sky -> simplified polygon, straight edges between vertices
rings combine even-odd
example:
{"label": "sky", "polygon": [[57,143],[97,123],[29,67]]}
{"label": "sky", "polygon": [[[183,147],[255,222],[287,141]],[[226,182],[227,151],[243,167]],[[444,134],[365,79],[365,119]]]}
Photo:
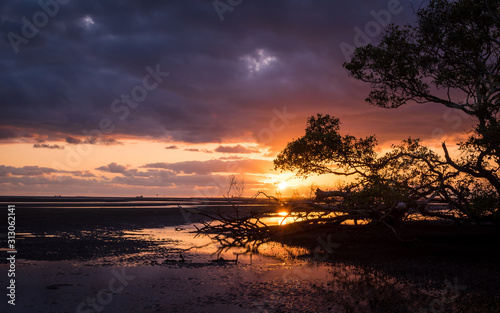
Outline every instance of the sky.
{"label": "sky", "polygon": [[267,0],[113,1],[44,0],[40,1],[3,0],[0,4],[0,118],[0,195],[129,196],[176,196],[199,197],[221,196],[227,192],[227,179],[231,174],[245,182],[245,196],[261,191],[271,194],[307,194],[312,183],[325,188],[338,184],[338,177],[312,177],[306,180],[295,179],[292,173],[274,172],[272,160],[290,141],[303,135],[308,117],[320,113],[340,117],[342,133],[358,136],[378,135],[380,152],[408,137],[420,138],[430,146],[438,146],[441,141],[454,142],[468,125],[468,119],[455,111],[431,104],[414,104],[391,110],[374,107],[365,102],[370,87],[349,77],[342,64],[348,60],[354,47],[370,43],[375,44],[388,23],[415,24],[414,11],[421,1],[399,0],[378,1],[368,0],[337,1],[325,0],[271,1]]}

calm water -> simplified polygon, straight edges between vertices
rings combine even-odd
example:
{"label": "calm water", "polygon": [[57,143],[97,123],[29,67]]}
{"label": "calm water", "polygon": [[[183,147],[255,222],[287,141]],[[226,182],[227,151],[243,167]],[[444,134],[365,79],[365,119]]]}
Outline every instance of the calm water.
{"label": "calm water", "polygon": [[[335,262],[336,249],[346,249],[342,245],[326,253],[330,262],[322,262],[325,248],[317,241],[322,254],[317,254],[300,247],[294,247],[272,242],[260,245],[257,253],[250,253],[245,247],[228,249],[220,252],[220,244],[209,237],[196,234],[193,210],[220,208],[231,210],[215,200],[210,203],[194,203],[192,199],[172,200],[173,202],[142,200],[130,201],[130,206],[120,207],[124,202],[106,202],[96,199],[88,210],[89,203],[50,202],[46,207],[35,203],[19,213],[19,231],[16,235],[19,243],[18,278],[19,301],[27,312],[77,312],[78,305],[106,289],[114,270],[125,270],[133,277],[123,293],[114,295],[113,300],[105,306],[107,312],[372,312],[432,311],[430,304],[439,305],[452,312],[457,300],[448,286],[460,286],[459,275],[448,277],[448,281],[428,281],[417,285],[413,282],[369,267]],[[281,207],[261,220],[268,225],[281,225],[293,222],[294,216],[285,217],[286,208]],[[148,213],[143,217],[141,209]],[[267,209],[265,205],[259,204],[261,208]],[[179,209],[179,204],[187,213]],[[0,264],[3,269],[8,264]]]}

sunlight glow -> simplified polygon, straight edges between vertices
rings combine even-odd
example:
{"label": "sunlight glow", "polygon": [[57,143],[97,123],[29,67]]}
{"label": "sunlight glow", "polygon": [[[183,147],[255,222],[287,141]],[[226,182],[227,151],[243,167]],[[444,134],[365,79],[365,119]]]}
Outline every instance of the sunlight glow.
{"label": "sunlight glow", "polygon": [[284,217],[288,215],[288,212],[282,211],[284,212],[280,212],[278,213],[279,215]]}
{"label": "sunlight glow", "polygon": [[287,188],[288,184],[287,182],[283,181],[278,184],[278,189],[282,190],[286,188]]}

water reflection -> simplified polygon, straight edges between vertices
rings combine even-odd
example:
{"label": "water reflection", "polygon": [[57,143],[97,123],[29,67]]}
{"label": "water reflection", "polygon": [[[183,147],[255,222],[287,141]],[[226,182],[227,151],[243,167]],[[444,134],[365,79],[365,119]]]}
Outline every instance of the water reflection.
{"label": "water reflection", "polygon": [[[197,290],[207,304],[220,303],[228,299],[252,311],[285,312],[303,311],[332,312],[417,312],[429,309],[429,303],[436,299],[441,299],[447,292],[443,285],[431,287],[415,283],[393,274],[368,267],[349,264],[319,262],[312,257],[310,251],[304,248],[291,246],[272,241],[266,241],[249,238],[249,246],[230,246],[222,251],[220,243],[209,235],[196,235],[194,225],[184,225],[176,227],[150,228],[108,234],[125,240],[151,242],[151,249],[133,253],[124,253],[93,260],[96,266],[131,266],[130,273],[139,277],[162,277],[161,283],[165,285],[169,294],[173,292],[181,296]],[[270,216],[268,222],[278,225],[284,217],[277,212],[276,216]],[[209,290],[217,289],[222,290],[222,296],[211,296]],[[92,236],[95,232],[84,231],[80,237]],[[445,303],[448,309],[454,310],[451,300]],[[75,240],[81,240],[71,235],[70,241],[74,244]],[[222,258],[224,262],[211,262]],[[237,259],[238,262],[225,262]],[[149,282],[143,286],[151,286]]]}
{"label": "water reflection", "polygon": [[[248,278],[251,283],[246,292],[259,293],[258,300],[253,301],[254,308],[272,311],[284,311],[298,309],[306,303],[317,306],[320,311],[330,308],[338,312],[399,312],[418,311],[440,295],[439,288],[423,287],[399,277],[371,268],[346,264],[321,263],[310,257],[310,251],[300,247],[294,247],[271,241],[258,244],[258,249],[250,249],[235,246],[221,251],[219,242],[207,235],[201,236],[193,233],[187,228],[178,232],[173,228],[147,229],[126,233],[131,237],[143,236],[165,242],[163,246],[170,249],[181,248],[187,261],[186,266],[200,262],[207,264],[212,260],[219,258],[226,260],[234,260],[238,257],[238,263],[226,263],[223,272],[227,275],[238,268],[238,274]],[[313,297],[320,297],[322,303],[310,304]],[[266,283],[257,285],[258,280]],[[255,275],[260,276],[249,279]]]}
{"label": "water reflection", "polygon": [[294,260],[309,253],[307,249],[289,246],[276,242],[265,240],[256,240],[249,238],[244,245],[232,244],[228,241],[221,245],[221,238],[213,234],[196,234],[194,225],[185,225],[182,229],[173,227],[157,228],[151,228],[124,232],[123,237],[136,240],[142,239],[154,241],[159,243],[159,247],[169,251],[176,251],[183,255],[184,259],[190,262],[203,262],[219,260],[230,261],[237,261],[244,264],[272,264]]}
{"label": "water reflection", "polygon": [[[262,222],[268,226],[284,225],[307,220],[313,220],[319,218],[325,219],[330,218],[337,217],[343,215],[343,214],[336,212],[292,212],[281,211],[277,213],[268,213],[263,217],[259,217],[259,221]],[[363,225],[369,223],[369,220],[346,220],[339,224],[342,225]],[[249,221],[254,223],[258,220],[255,218],[250,218]]]}

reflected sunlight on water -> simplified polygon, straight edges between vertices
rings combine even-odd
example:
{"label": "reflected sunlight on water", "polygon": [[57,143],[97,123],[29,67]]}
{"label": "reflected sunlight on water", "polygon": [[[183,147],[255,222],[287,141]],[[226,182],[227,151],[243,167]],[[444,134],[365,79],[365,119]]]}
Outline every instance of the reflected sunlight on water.
{"label": "reflected sunlight on water", "polygon": [[[162,246],[170,249],[182,248],[187,262],[179,268],[186,270],[186,275],[198,268],[199,262],[204,262],[205,266],[212,266],[210,262],[220,256],[227,260],[234,260],[238,254],[238,263],[225,263],[204,272],[207,277],[201,276],[203,280],[211,279],[222,285],[221,277],[232,277],[237,274],[239,278],[232,283],[231,288],[242,288],[240,296],[252,285],[253,292],[259,291],[267,294],[262,301],[254,301],[254,305],[273,309],[286,307],[290,301],[296,301],[292,307],[296,307],[313,293],[323,298],[323,306],[328,305],[337,309],[354,310],[359,309],[363,312],[370,307],[375,300],[383,309],[390,309],[405,302],[405,309],[416,310],[424,305],[419,299],[433,297],[440,290],[429,288],[418,288],[410,282],[374,269],[340,263],[331,263],[317,262],[307,249],[289,246],[274,241],[259,245],[258,254],[245,253],[245,248],[232,248],[219,255],[213,255],[219,246],[207,236],[196,236],[191,225],[185,225],[183,230],[177,230],[173,227],[144,229],[137,231],[131,231],[124,234],[129,238],[146,238],[163,242]],[[243,287],[239,285],[243,281],[248,281]],[[281,216],[275,216],[276,220],[284,218]]]}
{"label": "reflected sunlight on water", "polygon": [[[318,218],[320,214],[322,218],[329,218],[343,215],[342,214],[336,213],[314,212],[290,212],[280,211],[282,212],[268,214],[268,216],[258,219],[268,226],[284,225],[305,220],[305,216],[309,213],[308,219]],[[342,221],[341,225],[354,225],[356,221],[352,220],[347,220],[343,222]],[[360,225],[366,224],[370,221],[366,220],[356,220],[357,224]],[[257,219],[250,219],[250,221],[254,223]]]}
{"label": "reflected sunlight on water", "polygon": [[[120,253],[84,262],[96,272],[105,266],[128,267],[127,271],[140,278],[131,285],[131,294],[134,288],[147,290],[152,285],[165,285],[165,292],[178,296],[206,294],[217,288],[224,291],[223,298],[241,302],[257,311],[308,312],[310,307],[318,308],[320,312],[332,311],[341,312],[366,312],[375,302],[382,312],[398,311],[403,312],[417,312],[433,299],[442,295],[442,287],[417,286],[410,281],[372,268],[334,262],[335,254],[331,257],[332,263],[318,262],[308,249],[272,242],[263,243],[258,248],[258,253],[252,253],[246,248],[232,248],[220,254],[216,254],[220,247],[218,243],[205,235],[198,235],[194,232],[199,223],[160,228],[148,228],[115,232],[99,230],[111,238],[152,243],[150,249],[129,253]],[[288,216],[279,212],[265,218],[264,222],[268,225],[277,225],[292,222],[300,216],[292,214]],[[43,237],[66,236],[71,244],[83,238],[97,238],[95,231],[82,231],[77,234],[62,233],[48,234]],[[218,296],[213,298],[208,297],[204,300],[209,304],[219,300]],[[28,238],[33,235],[29,233],[20,233],[23,237]],[[157,301],[164,301],[164,294],[160,293]],[[75,261],[75,267],[82,265]],[[239,262],[226,262],[237,259]]]}
{"label": "reflected sunlight on water", "polygon": [[282,262],[285,260],[291,260],[298,256],[306,254],[308,250],[301,248],[296,248],[273,242],[265,243],[259,246],[259,253],[253,253],[244,247],[233,247],[218,254],[217,253],[220,246],[217,242],[206,235],[194,233],[195,227],[191,225],[184,225],[182,229],[174,227],[156,228],[151,228],[124,232],[124,238],[134,239],[138,240],[143,239],[155,241],[160,243],[160,247],[170,250],[180,251],[188,259],[192,262],[205,262],[214,260],[221,257],[225,260],[234,260],[238,259],[238,263],[249,264],[273,264]]}

